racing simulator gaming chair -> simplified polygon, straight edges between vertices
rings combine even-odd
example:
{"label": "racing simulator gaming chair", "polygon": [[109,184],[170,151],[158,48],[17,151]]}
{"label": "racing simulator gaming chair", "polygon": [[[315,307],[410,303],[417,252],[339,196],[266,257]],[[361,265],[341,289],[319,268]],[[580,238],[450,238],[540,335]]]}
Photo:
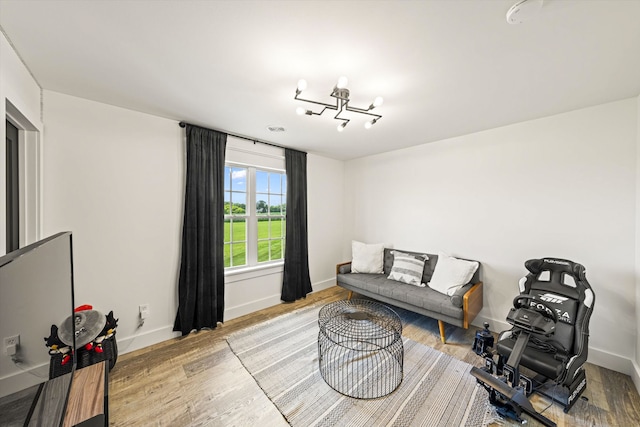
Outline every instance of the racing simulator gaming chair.
{"label": "racing simulator gaming chair", "polygon": [[[490,394],[490,400],[500,414],[519,421],[523,410],[546,426],[556,426],[553,422],[536,411],[527,398],[532,392],[538,392],[563,405],[566,414],[586,388],[586,377],[583,365],[587,360],[590,317],[594,306],[595,296],[586,278],[584,265],[559,258],[530,259],[524,264],[529,273],[519,281],[520,293],[515,299],[506,320],[514,327],[499,334],[496,349],[492,348],[494,339],[485,322],[485,330],[477,333],[473,350],[485,358],[485,368],[473,368],[471,372]],[[534,374],[528,376],[520,372],[522,366]]]}

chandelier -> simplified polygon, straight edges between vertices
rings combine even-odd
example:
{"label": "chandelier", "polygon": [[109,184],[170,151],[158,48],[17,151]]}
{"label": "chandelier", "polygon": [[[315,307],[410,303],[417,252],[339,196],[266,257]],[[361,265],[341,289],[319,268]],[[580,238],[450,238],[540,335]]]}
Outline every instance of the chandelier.
{"label": "chandelier", "polygon": [[383,97],[376,97],[374,101],[366,109],[362,108],[353,107],[349,105],[349,89],[346,88],[348,81],[346,77],[342,76],[334,87],[330,96],[336,98],[335,105],[301,98],[300,95],[307,87],[307,82],[303,79],[299,80],[296,91],[295,100],[304,101],[325,107],[319,113],[299,106],[296,110],[298,115],[322,115],[326,109],[337,111],[334,119],[342,121],[337,128],[338,132],[342,132],[351,119],[338,116],[344,111],[353,112],[367,115],[373,117],[363,125],[368,130],[383,116],[369,112],[383,104]]}

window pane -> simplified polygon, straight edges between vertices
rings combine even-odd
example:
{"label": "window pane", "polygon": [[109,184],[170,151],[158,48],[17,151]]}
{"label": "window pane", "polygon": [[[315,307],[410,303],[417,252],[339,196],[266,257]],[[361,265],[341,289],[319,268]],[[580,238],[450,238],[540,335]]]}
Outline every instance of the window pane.
{"label": "window pane", "polygon": [[268,239],[263,241],[258,241],[258,262],[264,262],[269,261],[269,243]]}
{"label": "window pane", "polygon": [[283,221],[280,219],[272,219],[271,221],[270,234],[271,238],[280,238],[283,236],[282,223]]}
{"label": "window pane", "polygon": [[258,235],[257,238],[260,239],[268,239],[270,236],[269,231],[269,227],[270,221],[268,220],[259,220],[257,226],[258,231]]}
{"label": "window pane", "polygon": [[273,195],[272,193],[269,197],[269,210],[271,214],[280,214],[281,212],[282,206],[282,196],[278,195]]}
{"label": "window pane", "polygon": [[247,168],[233,168],[231,174],[231,191],[242,191],[246,192]]}
{"label": "window pane", "polygon": [[231,195],[231,203],[232,201],[231,212],[233,214],[246,214],[246,209],[247,197],[246,193],[232,192]]}
{"label": "window pane", "polygon": [[286,174],[283,174],[282,177],[282,193],[285,194],[286,194],[287,188],[287,179]]}
{"label": "window pane", "polygon": [[259,215],[264,215],[268,213],[268,199],[269,201],[268,194],[261,193],[263,194],[257,194],[256,197],[257,200],[256,205],[256,213]]}
{"label": "window pane", "polygon": [[246,264],[246,243],[235,243],[231,245],[232,257],[232,266],[238,266]]}
{"label": "window pane", "polygon": [[268,184],[269,173],[264,171],[258,171],[260,170],[256,171],[256,192],[262,193],[266,193],[269,191]]}
{"label": "window pane", "polygon": [[272,194],[273,193],[281,194],[281,174],[277,173],[271,173],[270,176],[270,186],[269,190]]}
{"label": "window pane", "polygon": [[233,221],[233,241],[236,242],[241,242],[246,241],[246,221],[242,219],[237,219]]}
{"label": "window pane", "polygon": [[282,253],[282,242],[281,238],[276,240],[272,240],[270,241],[271,253],[271,259],[274,260],[283,258]]}

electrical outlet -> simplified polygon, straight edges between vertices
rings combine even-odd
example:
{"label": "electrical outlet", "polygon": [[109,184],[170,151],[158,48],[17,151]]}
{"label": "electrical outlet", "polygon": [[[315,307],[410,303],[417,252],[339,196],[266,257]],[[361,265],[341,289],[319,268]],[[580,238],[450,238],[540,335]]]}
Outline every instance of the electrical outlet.
{"label": "electrical outlet", "polygon": [[149,316],[150,312],[149,304],[141,304],[139,307],[139,312],[140,320],[144,320],[145,319]]}
{"label": "electrical outlet", "polygon": [[20,334],[9,337],[5,337],[4,340],[4,354],[8,356],[14,356],[17,352],[18,348],[20,344]]}

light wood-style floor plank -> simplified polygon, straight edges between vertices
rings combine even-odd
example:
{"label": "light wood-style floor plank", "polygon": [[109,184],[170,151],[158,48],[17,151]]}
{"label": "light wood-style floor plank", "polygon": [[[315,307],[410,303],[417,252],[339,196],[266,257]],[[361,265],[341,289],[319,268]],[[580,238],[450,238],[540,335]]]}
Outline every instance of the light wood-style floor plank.
{"label": "light wood-style floor plank", "polygon": [[[193,333],[186,337],[173,339],[120,356],[110,375],[110,426],[244,426],[277,427],[289,425],[228,347],[225,337],[235,332],[311,304],[324,303],[346,298],[348,292],[341,288],[333,287],[326,290],[310,294],[306,299],[287,304],[282,304],[226,322],[214,330]],[[640,398],[629,376],[587,363],[588,387],[584,394],[589,401],[578,401],[568,415],[556,404],[552,405],[543,413],[561,426],[640,426]],[[483,362],[471,349],[476,329],[465,330],[451,326],[446,326],[447,344],[441,344],[437,321],[417,314],[404,313],[403,335],[413,340],[432,347],[473,365],[482,366]],[[542,410],[549,405],[549,399],[535,395],[531,400],[536,410]],[[529,425],[538,425],[535,421],[529,419]],[[520,425],[513,422],[505,422],[504,425]]]}

